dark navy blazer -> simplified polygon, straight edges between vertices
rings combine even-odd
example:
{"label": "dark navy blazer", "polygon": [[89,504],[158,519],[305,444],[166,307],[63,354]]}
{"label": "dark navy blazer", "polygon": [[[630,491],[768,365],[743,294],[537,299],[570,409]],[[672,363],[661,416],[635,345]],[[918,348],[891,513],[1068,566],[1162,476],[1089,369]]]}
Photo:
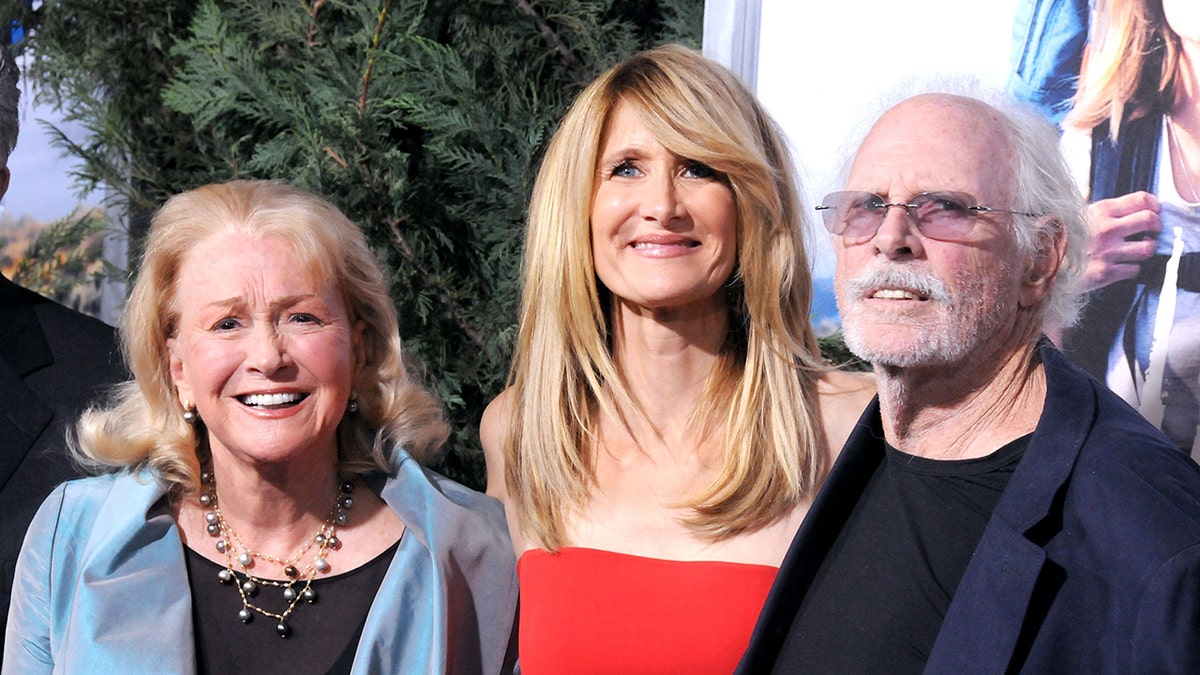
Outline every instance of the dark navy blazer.
{"label": "dark navy blazer", "polygon": [[[1200,673],[1200,468],[1120,399],[1066,360],[1047,340],[1040,347],[1048,389],[1043,412],[1023,458],[996,507],[952,601],[926,666],[929,673],[1081,672],[1092,673]],[[797,534],[764,607],[738,673],[805,672],[805,664],[781,650],[808,585],[883,453],[878,399],[866,409]]]}
{"label": "dark navy blazer", "polygon": [[103,386],[125,379],[113,328],[100,321],[61,306],[0,276],[0,644],[8,608],[15,564],[24,534],[39,505],[56,485],[79,474],[65,454],[64,433]]}

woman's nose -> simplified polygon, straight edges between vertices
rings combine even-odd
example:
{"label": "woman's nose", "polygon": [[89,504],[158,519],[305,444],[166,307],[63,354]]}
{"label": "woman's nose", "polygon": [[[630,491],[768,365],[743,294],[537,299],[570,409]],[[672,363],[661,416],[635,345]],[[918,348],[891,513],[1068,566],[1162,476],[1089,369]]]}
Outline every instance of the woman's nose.
{"label": "woman's nose", "polygon": [[286,347],[286,338],[277,331],[273,325],[265,325],[261,324],[252,331],[247,352],[247,366],[251,369],[269,375],[288,365],[290,361]]}
{"label": "woman's nose", "polygon": [[660,172],[646,181],[641,197],[641,208],[643,217],[659,222],[663,226],[667,226],[672,221],[683,216],[685,212],[685,208],[679,194],[679,187],[670,173]]}

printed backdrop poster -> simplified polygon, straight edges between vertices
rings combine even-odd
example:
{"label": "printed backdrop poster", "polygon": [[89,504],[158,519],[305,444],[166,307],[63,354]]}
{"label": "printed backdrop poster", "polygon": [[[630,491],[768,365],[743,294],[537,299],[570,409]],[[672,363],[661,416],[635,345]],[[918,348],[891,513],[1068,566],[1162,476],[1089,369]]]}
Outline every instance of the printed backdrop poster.
{"label": "printed backdrop poster", "polygon": [[[932,0],[897,3],[884,0],[848,0],[832,3],[796,3],[789,0],[759,0],[757,91],[789,135],[801,172],[810,224],[817,227],[810,208],[835,188],[855,130],[876,111],[874,102],[912,77],[968,75],[984,86],[1003,87],[1034,105],[1061,127],[1067,152],[1090,204],[1089,217],[1094,236],[1085,277],[1090,301],[1079,326],[1057,339],[1072,359],[1127,399],[1185,451],[1200,456],[1200,191],[1200,1],[1182,0],[1006,0],[984,3]],[[838,323],[831,301],[832,254],[823,231],[813,231],[817,301],[813,320],[827,333]]]}

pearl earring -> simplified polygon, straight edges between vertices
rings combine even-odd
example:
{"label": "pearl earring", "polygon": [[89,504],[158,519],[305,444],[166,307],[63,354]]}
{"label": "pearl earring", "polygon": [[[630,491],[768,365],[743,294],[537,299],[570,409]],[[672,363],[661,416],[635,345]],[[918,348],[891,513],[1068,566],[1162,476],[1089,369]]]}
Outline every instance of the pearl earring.
{"label": "pearl earring", "polygon": [[182,403],[183,410],[182,417],[185,422],[189,424],[194,424],[199,418],[196,409],[191,402],[185,399]]}

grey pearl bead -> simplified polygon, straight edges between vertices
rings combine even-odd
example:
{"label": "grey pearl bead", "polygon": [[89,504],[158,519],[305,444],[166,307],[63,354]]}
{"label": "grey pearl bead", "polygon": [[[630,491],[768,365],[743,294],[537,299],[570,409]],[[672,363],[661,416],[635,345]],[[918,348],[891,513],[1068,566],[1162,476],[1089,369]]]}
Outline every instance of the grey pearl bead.
{"label": "grey pearl bead", "polygon": [[244,567],[249,567],[253,565],[254,560],[252,556],[248,553],[244,552],[238,556],[238,562]]}
{"label": "grey pearl bead", "polygon": [[227,584],[233,581],[234,577],[233,573],[227,569],[223,569],[218,572],[218,578],[221,583]]}
{"label": "grey pearl bead", "polygon": [[288,587],[283,592],[283,596],[284,600],[290,602],[296,599],[297,593],[294,588]]}
{"label": "grey pearl bead", "polygon": [[277,623],[276,630],[277,634],[282,638],[287,638],[290,634],[291,630],[289,626],[283,622]]}
{"label": "grey pearl bead", "polygon": [[303,599],[308,603],[311,604],[315,603],[317,599],[317,595],[315,591],[310,587],[304,590],[302,594]]}
{"label": "grey pearl bead", "polygon": [[313,562],[314,566],[318,571],[323,572],[327,571],[330,567],[328,562],[322,557],[316,557]]}
{"label": "grey pearl bead", "polygon": [[248,580],[242,583],[242,589],[247,595],[252,597],[256,595],[258,591],[258,585],[254,581]]}
{"label": "grey pearl bead", "polygon": [[346,514],[340,511],[335,517],[335,521],[339,526],[343,526],[347,524],[348,518]]}
{"label": "grey pearl bead", "polygon": [[205,519],[207,523],[212,524],[216,524],[219,522],[219,518],[215,512],[205,512]]}
{"label": "grey pearl bead", "polygon": [[253,618],[253,614],[248,608],[244,608],[238,611],[239,618],[245,625],[251,622]]}
{"label": "grey pearl bead", "polygon": [[199,501],[201,505],[206,506],[210,506],[214,500],[213,495],[209,494],[204,494],[199,497]]}
{"label": "grey pearl bead", "polygon": [[219,539],[216,543],[215,547],[218,552],[222,554],[226,552],[228,545],[226,539]]}

